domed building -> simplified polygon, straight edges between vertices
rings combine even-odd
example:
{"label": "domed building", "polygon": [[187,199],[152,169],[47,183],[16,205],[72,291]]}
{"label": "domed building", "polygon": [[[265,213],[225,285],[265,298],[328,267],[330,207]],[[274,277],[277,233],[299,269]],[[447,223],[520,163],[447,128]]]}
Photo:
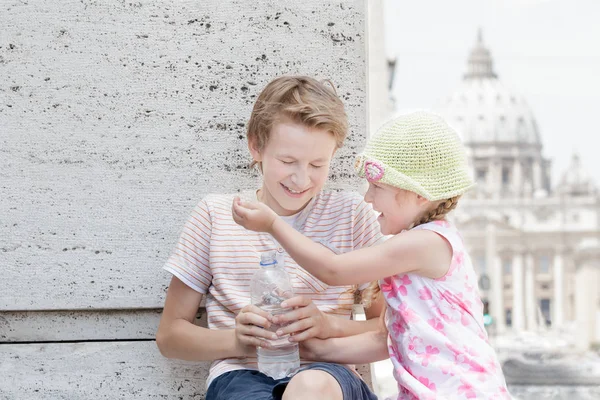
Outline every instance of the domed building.
{"label": "domed building", "polygon": [[475,46],[470,53],[466,72],[457,90],[449,97],[440,111],[463,138],[477,186],[463,198],[453,218],[464,236],[480,278],[481,291],[493,321],[489,328],[493,334],[536,330],[544,325],[559,329],[573,321],[577,324],[577,344],[587,348],[593,343],[600,343],[600,199],[593,181],[585,171],[578,156],[574,155],[571,164],[555,187],[551,182],[551,161],[543,156],[543,141],[534,116],[525,99],[506,87],[495,72],[490,52],[485,46],[480,32]]}

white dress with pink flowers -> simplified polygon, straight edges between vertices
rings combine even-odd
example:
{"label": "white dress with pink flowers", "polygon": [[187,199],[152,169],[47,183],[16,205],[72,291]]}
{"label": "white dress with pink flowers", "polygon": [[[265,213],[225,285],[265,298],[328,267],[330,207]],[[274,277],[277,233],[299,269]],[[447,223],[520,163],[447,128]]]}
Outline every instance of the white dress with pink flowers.
{"label": "white dress with pink flowers", "polygon": [[444,278],[432,279],[412,274],[401,274],[381,280],[380,285],[387,303],[386,324],[389,332],[388,343],[390,358],[394,366],[394,375],[398,383],[399,393],[398,399],[510,399],[504,378],[494,350],[489,343],[487,334],[483,324],[483,307],[477,287],[477,279],[462,239],[455,227],[446,221],[435,221],[412,228],[434,231],[446,239],[452,246],[453,256],[450,268]]}

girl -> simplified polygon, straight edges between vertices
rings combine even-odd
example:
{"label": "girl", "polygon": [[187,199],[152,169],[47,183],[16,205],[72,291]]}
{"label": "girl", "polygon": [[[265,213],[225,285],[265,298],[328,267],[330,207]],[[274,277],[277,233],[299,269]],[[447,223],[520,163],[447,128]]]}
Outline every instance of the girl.
{"label": "girl", "polygon": [[483,306],[477,290],[477,279],[462,239],[455,227],[445,219],[447,213],[456,207],[459,197],[474,185],[468,172],[465,153],[457,134],[439,116],[426,112],[415,112],[398,118],[383,126],[369,142],[363,154],[358,157],[355,167],[359,175],[367,179],[370,185],[364,199],[380,214],[378,220],[383,234],[394,235],[383,244],[338,255],[298,233],[264,205],[234,200],[233,217],[237,223],[251,230],[269,232],[303,268],[328,285],[358,284],[378,279],[387,304],[386,312],[382,314],[382,328],[380,332],[370,332],[350,337],[304,342],[308,354],[327,360],[350,363],[371,362],[390,357],[399,389],[399,399],[459,399],[463,398],[510,399],[501,369],[494,351],[489,343],[483,322]]}

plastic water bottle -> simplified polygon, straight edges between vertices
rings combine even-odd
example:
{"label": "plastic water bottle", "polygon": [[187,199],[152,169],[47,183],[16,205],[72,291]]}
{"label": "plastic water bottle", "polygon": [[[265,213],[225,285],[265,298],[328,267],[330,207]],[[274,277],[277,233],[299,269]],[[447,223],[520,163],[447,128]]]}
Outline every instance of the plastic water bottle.
{"label": "plastic water bottle", "polygon": [[[278,264],[275,251],[261,254],[260,268],[253,276],[251,282],[251,296],[252,304],[273,315],[282,314],[290,310],[281,308],[281,302],[293,296],[292,286],[288,275],[282,266]],[[259,371],[275,379],[280,379],[288,376],[296,371],[300,367],[299,348],[298,344],[289,342],[289,334],[274,340],[264,339],[270,343],[272,348],[257,347],[257,354]],[[274,332],[286,325],[278,325],[272,324],[268,330]]]}

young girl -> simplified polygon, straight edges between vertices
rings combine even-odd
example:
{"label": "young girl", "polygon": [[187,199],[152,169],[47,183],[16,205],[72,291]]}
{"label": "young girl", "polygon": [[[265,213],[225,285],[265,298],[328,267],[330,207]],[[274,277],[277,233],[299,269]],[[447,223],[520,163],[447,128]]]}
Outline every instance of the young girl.
{"label": "young girl", "polygon": [[370,186],[364,198],[380,215],[378,220],[383,234],[395,235],[382,244],[338,255],[298,233],[264,205],[234,200],[233,215],[236,222],[248,229],[269,232],[303,268],[328,285],[358,284],[378,280],[387,304],[387,310],[382,316],[385,325],[380,332],[370,332],[350,337],[304,342],[308,353],[326,360],[349,363],[371,362],[390,357],[399,389],[399,399],[510,399],[501,369],[494,351],[489,343],[483,322],[483,306],[477,290],[477,279],[462,239],[456,228],[445,219],[447,213],[456,207],[459,197],[474,184],[469,176],[465,153],[457,134],[438,116],[425,112],[415,112],[398,118],[383,126],[371,140],[355,164],[358,174],[368,180]]}

